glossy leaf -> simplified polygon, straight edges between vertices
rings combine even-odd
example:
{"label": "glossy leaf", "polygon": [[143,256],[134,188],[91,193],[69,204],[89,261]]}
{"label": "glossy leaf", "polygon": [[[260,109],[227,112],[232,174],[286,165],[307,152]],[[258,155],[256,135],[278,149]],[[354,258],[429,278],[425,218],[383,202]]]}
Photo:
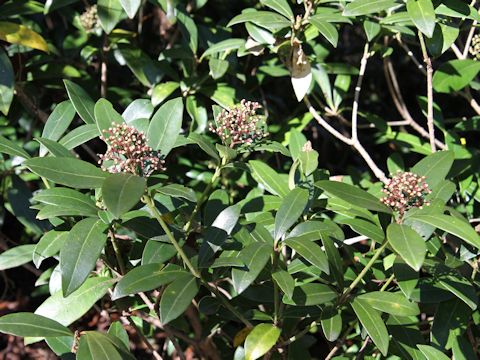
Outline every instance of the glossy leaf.
{"label": "glossy leaf", "polygon": [[78,359],[85,360],[131,360],[135,359],[128,351],[121,340],[110,334],[105,334],[94,331],[86,331],[81,335],[76,356]]}
{"label": "glossy leaf", "polygon": [[26,161],[24,163],[31,171],[56,183],[76,188],[88,188],[88,189],[101,187],[107,174],[100,169],[93,165],[84,161],[73,158],[59,158],[48,157],[44,158],[33,158]]}
{"label": "glossy leaf", "polygon": [[283,16],[273,12],[267,11],[248,11],[234,17],[226,26],[230,27],[237,24],[248,22],[251,22],[256,25],[260,26],[273,31],[281,29],[290,26],[290,21]]}
{"label": "glossy leaf", "polygon": [[452,151],[438,151],[426,157],[417,163],[410,171],[420,176],[426,176],[426,181],[431,190],[444,180],[450,170],[452,165],[454,161],[454,155]]}
{"label": "glossy leaf", "polygon": [[431,346],[427,345],[416,345],[426,358],[428,360],[448,360],[451,359],[439,350]]}
{"label": "glossy leaf", "polygon": [[243,39],[235,38],[231,38],[219,42],[212,45],[203,53],[200,59],[202,59],[207,56],[218,53],[229,52],[227,51],[235,50],[241,47],[245,44],[245,40]]}
{"label": "glossy leaf", "polygon": [[326,21],[319,20],[318,17],[312,17],[309,21],[332,45],[332,46],[337,47],[339,35],[337,30],[335,26],[330,23]]}
{"label": "glossy leaf", "polygon": [[86,124],[95,124],[94,109],[95,105],[93,101],[83,88],[69,80],[64,80],[65,87],[67,91],[69,97],[75,109],[78,114]]}
{"label": "glossy leaf", "polygon": [[183,114],[183,102],[181,98],[177,98],[168,101],[159,108],[152,118],[148,130],[147,137],[149,146],[156,150],[159,150],[162,156],[166,156],[173,147],[181,129]]}
{"label": "glossy leaf", "polygon": [[272,275],[273,280],[274,280],[279,287],[288,298],[292,298],[293,293],[295,285],[295,281],[293,277],[286,271],[282,270],[278,270],[272,273]]}
{"label": "glossy leaf", "polygon": [[104,30],[109,35],[121,19],[124,12],[122,8],[121,0],[98,0],[97,4],[98,10],[98,16],[101,25]]}
{"label": "glossy leaf", "polygon": [[307,205],[309,196],[307,189],[296,188],[288,193],[284,198],[278,211],[275,217],[275,240],[279,240],[286,232],[298,219],[301,216]]}
{"label": "glossy leaf", "polygon": [[387,227],[387,239],[394,250],[403,258],[405,262],[415,270],[419,271],[421,268],[426,255],[427,248],[425,242],[419,234],[407,225],[392,223]]}
{"label": "glossy leaf", "polygon": [[408,0],[406,5],[408,13],[411,19],[418,29],[430,39],[433,35],[435,26],[435,22],[436,18],[433,4],[431,0]]}
{"label": "glossy leaf", "polygon": [[351,305],[354,311],[362,325],[374,343],[385,357],[388,352],[389,344],[389,335],[386,327],[379,313],[374,309],[365,301],[358,298],[355,298]]}
{"label": "glossy leaf", "polygon": [[102,193],[103,199],[107,208],[112,214],[118,218],[129,210],[138,203],[145,191],[146,185],[146,179],[132,174],[122,173],[117,174],[112,174],[106,178],[102,186]]}
{"label": "glossy leaf", "polygon": [[323,272],[329,275],[329,267],[327,258],[325,254],[322,250],[320,246],[313,242],[304,241],[300,238],[290,238],[284,241],[286,245],[294,250],[306,260],[313,265]]}
{"label": "glossy leaf", "polygon": [[72,149],[82,144],[86,143],[86,142],[99,136],[100,135],[97,128],[96,124],[85,124],[74,129],[64,136],[59,142],[63,146],[68,149]]}
{"label": "glossy leaf", "polygon": [[249,165],[251,169],[253,178],[259,183],[263,185],[267,191],[274,195],[278,195],[283,197],[287,195],[290,191],[289,190],[287,181],[283,178],[274,170],[269,166],[263,162],[256,160],[249,161]]}
{"label": "glossy leaf", "polygon": [[418,305],[407,300],[400,292],[395,293],[387,292],[373,291],[358,296],[357,298],[368,304],[375,309],[379,311],[394,315],[403,316],[414,316],[419,314],[420,312]]}
{"label": "glossy leaf", "polygon": [[[0,52],[0,111],[7,117],[10,107],[11,103],[13,99],[14,93],[14,87],[15,81],[13,68],[11,63],[7,55],[3,49]],[[1,35],[1,29],[0,31],[0,37]]]}
{"label": "glossy leaf", "polygon": [[119,115],[108,100],[102,98],[97,101],[94,107],[94,112],[95,122],[99,131],[102,136],[108,136],[108,129],[112,127],[117,124],[122,124],[124,122],[120,114]]}
{"label": "glossy leaf", "polygon": [[294,17],[292,10],[290,6],[286,0],[260,0],[261,4],[270,8],[281,14],[292,21],[293,23]]}
{"label": "glossy leaf", "polygon": [[68,236],[68,232],[62,231],[50,231],[44,235],[35,246],[33,253],[33,262],[37,268],[39,268],[43,260],[52,256],[58,253],[62,247]]}
{"label": "glossy leaf", "polygon": [[232,269],[232,280],[235,291],[239,294],[246,290],[250,286],[260,273],[261,271],[269,260],[272,250],[271,246],[264,243],[253,243],[242,250],[241,249],[240,257],[243,261],[246,267],[241,269],[237,268]]}
{"label": "glossy leaf", "polygon": [[160,319],[162,324],[166,324],[180,316],[187,308],[199,290],[196,278],[188,273],[179,277],[178,277],[170,284],[166,287],[161,297],[159,308]]}
{"label": "glossy leaf", "polygon": [[38,202],[49,205],[52,205],[65,208],[71,208],[79,211],[86,216],[95,216],[98,211],[94,201],[87,195],[72,189],[58,187],[56,188],[44,189],[34,195],[33,199]]}
{"label": "glossy leaf", "polygon": [[36,245],[28,245],[22,245],[14,247],[2,252],[0,255],[0,271],[16,267],[27,263],[31,261],[33,252]]}
{"label": "glossy leaf", "polygon": [[394,0],[354,0],[347,4],[343,12],[343,16],[357,16],[370,14],[387,10],[398,3]]}
{"label": "glossy leaf", "polygon": [[68,336],[73,334],[70,330],[56,321],[40,315],[26,312],[17,312],[19,313],[10,314],[0,317],[0,332],[25,337],[34,337],[38,336],[45,337],[49,337]]}
{"label": "glossy leaf", "polygon": [[15,23],[3,21],[0,21],[0,39],[9,43],[18,44],[45,52],[49,52],[47,43],[43,37],[34,31],[23,25]]}
{"label": "glossy leaf", "polygon": [[342,328],[342,319],[340,314],[337,310],[332,307],[327,307],[322,311],[321,322],[321,326],[324,334],[327,340],[331,342],[337,340],[340,335]]}
{"label": "glossy leaf", "polygon": [[282,301],[286,304],[294,305],[299,306],[311,306],[324,304],[332,301],[338,297],[338,294],[327,285],[315,283],[308,283],[303,285],[295,287],[292,299],[289,299],[284,296]]}
{"label": "glossy leaf", "polygon": [[94,218],[90,219],[84,219],[79,222],[70,230],[69,235],[60,252],[60,265],[62,276],[62,289],[65,296],[69,295],[80,287],[93,269],[102,250],[107,240],[107,236],[104,232],[106,228],[105,224],[97,219]]}
{"label": "glossy leaf", "polygon": [[433,78],[433,86],[435,91],[442,93],[449,93],[461,90],[471,82],[476,76],[480,70],[480,63],[470,59],[463,59],[461,60],[453,60],[443,63],[435,72]]}
{"label": "glossy leaf", "polygon": [[259,358],[268,352],[275,344],[280,336],[281,331],[282,330],[271,324],[257,324],[253,329],[246,338],[245,343],[245,360],[254,360]]}
{"label": "glossy leaf", "polygon": [[[58,104],[48,118],[47,122],[46,122],[42,132],[42,138],[49,139],[55,141],[59,140],[62,135],[63,135],[70,125],[75,115],[75,109],[73,106],[71,101],[67,100]],[[41,147],[40,154],[42,157],[45,153],[45,151]]]}
{"label": "glossy leaf", "polygon": [[23,148],[6,138],[0,135],[0,153],[7,154],[13,156],[18,156],[29,160],[30,156]]}
{"label": "glossy leaf", "polygon": [[157,85],[153,88],[151,101],[153,106],[155,107],[160,104],[170,96],[173,92],[179,88],[180,84],[177,82],[171,81],[167,81],[169,82],[164,82]]}
{"label": "glossy leaf", "polygon": [[127,14],[130,19],[134,18],[141,4],[141,0],[120,0],[121,5]]}

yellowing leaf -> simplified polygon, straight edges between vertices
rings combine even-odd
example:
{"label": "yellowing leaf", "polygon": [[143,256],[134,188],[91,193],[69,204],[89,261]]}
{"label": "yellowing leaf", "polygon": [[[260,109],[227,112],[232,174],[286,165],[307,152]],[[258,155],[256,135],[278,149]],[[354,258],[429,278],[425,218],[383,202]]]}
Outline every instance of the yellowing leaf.
{"label": "yellowing leaf", "polygon": [[40,50],[48,53],[49,52],[47,43],[42,36],[23,25],[18,24],[9,22],[5,22],[1,21],[0,24],[0,39],[10,43],[23,45],[24,46]]}
{"label": "yellowing leaf", "polygon": [[239,346],[244,343],[245,340],[252,330],[252,328],[246,327],[245,327],[236,334],[233,341],[234,348],[238,347]]}

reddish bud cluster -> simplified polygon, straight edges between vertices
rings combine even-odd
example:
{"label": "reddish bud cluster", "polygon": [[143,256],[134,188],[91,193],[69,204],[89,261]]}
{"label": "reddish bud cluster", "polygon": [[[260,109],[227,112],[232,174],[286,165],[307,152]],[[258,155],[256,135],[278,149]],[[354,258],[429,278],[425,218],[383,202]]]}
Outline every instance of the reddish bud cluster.
{"label": "reddish bud cluster", "polygon": [[412,208],[421,208],[430,204],[424,200],[426,196],[431,193],[424,176],[421,177],[416,174],[409,172],[400,172],[400,171],[390,179],[388,179],[383,192],[387,195],[380,200],[386,205],[390,207],[401,215],[402,217],[406,211]]}
{"label": "reddish bud cluster", "polygon": [[163,166],[164,161],[160,159],[159,153],[146,144],[146,139],[144,133],[139,131],[133,127],[126,124],[117,124],[105,131],[105,136],[100,137],[109,145],[107,151],[104,155],[100,155],[99,164],[102,164],[102,169],[109,172],[114,173],[126,172],[145,177],[150,176],[155,170],[164,170]]}
{"label": "reddish bud cluster", "polygon": [[260,116],[255,113],[261,106],[259,103],[250,101],[243,99],[240,104],[230,109],[221,111],[214,124],[210,123],[209,130],[219,136],[223,144],[232,148],[238,145],[251,145],[269,135],[268,134],[263,127],[263,123]]}

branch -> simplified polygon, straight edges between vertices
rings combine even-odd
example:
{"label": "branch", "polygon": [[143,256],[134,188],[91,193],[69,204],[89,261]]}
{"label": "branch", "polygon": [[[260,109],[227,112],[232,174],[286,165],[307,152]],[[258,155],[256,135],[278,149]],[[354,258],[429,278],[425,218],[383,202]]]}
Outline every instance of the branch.
{"label": "branch", "polygon": [[367,42],[364,48],[364,52],[361,60],[361,64],[355,90],[354,100],[352,108],[352,140],[357,142],[358,138],[358,132],[357,134],[358,126],[358,107],[360,94],[363,80],[369,55],[369,47]]}

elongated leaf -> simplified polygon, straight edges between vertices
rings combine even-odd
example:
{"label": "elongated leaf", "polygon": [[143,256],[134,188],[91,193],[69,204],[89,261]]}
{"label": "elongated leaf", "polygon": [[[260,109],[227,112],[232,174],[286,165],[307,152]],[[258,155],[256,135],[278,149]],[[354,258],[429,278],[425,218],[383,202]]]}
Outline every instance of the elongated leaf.
{"label": "elongated leaf", "polygon": [[426,157],[417,163],[411,170],[415,174],[426,177],[426,181],[430,188],[432,189],[445,179],[453,163],[454,159],[454,153],[451,151],[438,151]]}
{"label": "elongated leaf", "polygon": [[162,295],[159,306],[160,318],[162,324],[166,324],[180,316],[187,308],[199,290],[196,278],[188,273],[176,278],[173,282],[166,287]]}
{"label": "elongated leaf", "polygon": [[27,263],[31,261],[33,252],[36,245],[28,245],[22,245],[11,248],[5,251],[0,254],[0,271],[16,267]]}
{"label": "elongated leaf", "polygon": [[[70,125],[75,115],[75,109],[69,99],[58,104],[48,118],[47,122],[46,122],[42,132],[42,138],[49,139],[55,141],[59,140],[62,135],[63,135]],[[42,157],[45,153],[45,150],[41,147],[40,154]]]}
{"label": "elongated leaf", "polygon": [[0,21],[0,40],[2,40],[14,44],[18,44],[35,49],[36,49],[49,53],[48,46],[45,40],[42,36],[25,26],[20,24],[9,22],[4,21]]}
{"label": "elongated leaf", "polygon": [[382,228],[375,224],[366,220],[356,218],[354,219],[349,219],[341,220],[341,223],[348,225],[356,232],[362,235],[364,235],[375,241],[380,242],[384,241],[385,235]]}
{"label": "elongated leaf", "polygon": [[181,98],[177,98],[168,101],[160,107],[151,120],[147,135],[149,146],[156,150],[159,150],[162,156],[166,156],[173,147],[181,129],[183,114],[183,102]]}
{"label": "elongated leaf", "polygon": [[300,306],[311,306],[324,304],[330,302],[338,297],[338,294],[331,288],[327,285],[315,283],[308,283],[303,285],[295,287],[292,299],[288,299],[285,295],[282,300],[286,304]]}
{"label": "elongated leaf", "polygon": [[292,21],[293,23],[294,17],[292,10],[290,6],[286,0],[261,0],[260,2],[265,6],[266,6],[272,9],[281,14]]}
{"label": "elongated leaf", "polygon": [[200,147],[203,151],[214,159],[220,162],[220,158],[214,146],[203,136],[199,134],[193,133],[192,133],[187,137],[190,139]]}
{"label": "elongated leaf", "polygon": [[123,173],[116,174],[112,174],[106,178],[102,186],[102,193],[103,199],[107,208],[114,216],[119,217],[136,205],[144,193],[146,186],[146,180],[142,177],[131,174]]}
{"label": "elongated leaf", "polygon": [[312,17],[309,21],[334,47],[337,47],[339,35],[337,30],[335,26],[330,23],[326,21],[319,20],[319,18],[317,17]]}
{"label": "elongated leaf", "polygon": [[8,154],[9,155],[14,156],[18,156],[29,160],[30,156],[23,148],[11,141],[4,137],[0,135],[0,153]]}
{"label": "elongated leaf", "polygon": [[122,118],[124,119],[126,123],[130,123],[135,120],[140,119],[150,119],[151,115],[153,114],[154,108],[152,105],[150,100],[146,99],[137,99],[130,103],[122,114]]}
{"label": "elongated leaf", "polygon": [[164,186],[158,189],[157,188],[157,192],[175,198],[182,198],[189,201],[194,203],[197,201],[195,191],[189,188],[179,184],[172,184]]}
{"label": "elongated leaf", "polygon": [[101,26],[108,35],[112,31],[121,19],[123,14],[122,4],[121,4],[120,0],[97,0],[98,12],[98,16]]}
{"label": "elongated leaf", "polygon": [[331,237],[326,233],[322,233],[321,236],[322,242],[324,246],[326,255],[328,260],[329,269],[332,273],[333,277],[337,283],[337,287],[341,291],[344,287],[343,262],[338,250],[335,245],[335,244]]}
{"label": "elongated leaf", "polygon": [[121,322],[117,320],[112,323],[109,328],[107,334],[114,336],[123,342],[127,350],[129,347],[129,337],[127,332]]}
{"label": "elongated leaf", "polygon": [[448,275],[440,277],[438,282],[440,287],[450,292],[467,304],[472,310],[476,310],[478,303],[478,297],[475,289],[473,285],[466,279],[458,275]]}
{"label": "elongated leaf", "polygon": [[268,352],[275,344],[280,336],[281,330],[272,324],[260,324],[256,325],[246,338],[245,343],[245,360],[254,360],[259,358]]}
{"label": "elongated leaf", "polygon": [[275,240],[279,240],[286,232],[298,219],[302,214],[305,209],[308,202],[309,195],[306,189],[297,188],[288,193],[284,198],[275,218]]}
{"label": "elongated leaf", "polygon": [[391,223],[387,229],[387,237],[389,242],[392,247],[403,259],[407,264],[417,271],[421,269],[426,253],[427,248],[425,242],[418,233],[408,226],[394,223]]}
{"label": "elongated leaf", "polygon": [[120,3],[130,19],[134,18],[140,6],[141,2],[141,0],[120,0]]}
{"label": "elongated leaf", "polygon": [[107,240],[107,236],[104,232],[106,224],[94,218],[92,219],[85,219],[77,223],[70,231],[69,236],[60,252],[60,266],[62,277],[62,288],[64,296],[68,296],[82,285],[95,266],[97,260]]}
{"label": "elongated leaf", "polygon": [[449,360],[450,358],[439,350],[431,346],[427,345],[417,345],[418,349],[423,353],[427,360]]}
{"label": "elongated leaf", "polygon": [[202,60],[205,57],[213,54],[227,52],[233,50],[239,49],[241,47],[245,44],[245,40],[244,39],[234,38],[229,38],[231,39],[224,40],[214,44],[209,47],[202,55],[200,59]]}
{"label": "elongated leaf", "polygon": [[433,35],[435,24],[436,19],[435,14],[434,7],[431,0],[407,0],[407,11],[411,19],[418,29],[430,39]]}
{"label": "elongated leaf", "polygon": [[93,200],[87,195],[72,189],[59,187],[57,188],[45,189],[37,193],[33,196],[33,200],[46,204],[53,205],[66,208],[70,207],[79,210],[88,215],[96,215],[98,210]]}
{"label": "elongated leaf", "polygon": [[322,311],[321,323],[322,329],[324,333],[327,340],[331,342],[337,340],[341,332],[342,328],[342,319],[340,314],[335,308],[331,307],[327,307]]}
{"label": "elongated leaf", "polygon": [[71,131],[67,134],[61,139],[60,139],[59,143],[68,149],[72,149],[90,140],[99,136],[100,135],[97,128],[95,124],[87,124],[80,126]]}
{"label": "elongated leaf", "polygon": [[76,357],[83,360],[133,360],[135,359],[129,352],[121,340],[110,334],[105,334],[94,331],[87,331],[82,334],[79,342]]}
{"label": "elongated leaf", "polygon": [[172,94],[175,90],[179,88],[180,84],[177,82],[171,81],[167,81],[169,82],[164,82],[157,85],[153,88],[152,93],[151,101],[153,106],[155,107],[160,104]]}
{"label": "elongated leaf", "polygon": [[385,357],[388,352],[389,344],[389,337],[387,329],[379,313],[374,309],[365,301],[358,298],[355,298],[351,305],[356,315],[374,343]]}
{"label": "elongated leaf", "polygon": [[246,265],[244,269],[232,268],[232,279],[235,291],[239,294],[248,288],[257,277],[270,258],[272,250],[272,246],[265,243],[253,243],[241,251],[240,257]]}
{"label": "elongated leaf", "polygon": [[266,190],[272,194],[277,195],[284,197],[290,192],[288,186],[288,182],[283,178],[274,170],[269,166],[263,162],[256,160],[250,160],[249,163],[254,179],[265,187]]}
{"label": "elongated leaf", "polygon": [[442,302],[438,305],[434,316],[434,320],[431,329],[431,342],[438,347],[450,349],[455,338],[455,337],[464,333],[468,325],[468,321],[471,315],[471,309],[461,300],[457,298]]}
{"label": "elongated leaf", "polygon": [[119,113],[114,109],[112,105],[108,100],[102,98],[97,101],[94,107],[94,115],[96,124],[100,134],[106,136],[107,130],[116,124],[121,124],[125,122]]}
{"label": "elongated leaf", "polygon": [[237,24],[248,22],[251,22],[256,25],[260,26],[273,31],[281,29],[287,27],[291,24],[289,20],[283,16],[273,12],[265,11],[248,11],[234,17],[226,26],[230,27]]}
{"label": "elongated leaf", "polygon": [[94,109],[95,105],[93,101],[83,88],[69,80],[64,80],[65,87],[67,91],[69,97],[75,109],[78,114],[86,124],[95,124]]}
{"label": "elongated leaf", "polygon": [[291,275],[286,271],[282,270],[278,270],[271,274],[273,279],[288,298],[292,298],[295,285],[295,281]]}
{"label": "elongated leaf", "polygon": [[433,79],[433,86],[436,91],[442,93],[449,93],[461,90],[473,80],[480,70],[480,63],[470,59],[464,59],[460,60],[453,60],[443,63],[434,74]]}
{"label": "elongated leaf", "polygon": [[52,230],[45,234],[39,241],[35,246],[33,254],[33,262],[38,269],[43,260],[54,255],[58,253],[66,240],[68,236],[68,232],[60,231],[54,231]]}
{"label": "elongated leaf", "polygon": [[50,154],[56,157],[60,157],[67,158],[69,157],[73,158],[74,157],[72,153],[62,145],[55,141],[49,139],[39,138],[35,138],[35,140],[41,144],[42,148],[46,149]]}
{"label": "elongated leaf", "polygon": [[342,16],[357,16],[370,14],[386,10],[398,4],[395,0],[354,0],[346,5]]}
{"label": "elongated leaf", "polygon": [[33,337],[39,336],[44,337],[49,337],[68,336],[73,334],[70,330],[56,321],[40,315],[26,312],[20,312],[18,313],[10,314],[0,317],[0,332],[24,337],[28,336]]}
{"label": "elongated leaf", "polygon": [[112,296],[112,300],[116,300],[122,297],[140,292],[152,290],[171,282],[187,273],[177,265],[171,264],[165,265],[157,263],[152,263],[150,264],[142,265],[131,270],[120,280],[116,286]]}
{"label": "elongated leaf", "polygon": [[414,214],[411,218],[416,220],[436,227],[447,232],[456,236],[462,239],[471,245],[475,247],[480,249],[480,237],[472,227],[467,223],[463,221],[452,216],[441,214],[429,215],[431,214]]}
{"label": "elongated leaf", "polygon": [[285,240],[285,244],[294,250],[310,263],[319,269],[329,275],[329,267],[327,258],[325,254],[322,250],[320,246],[313,242],[304,241],[300,238],[290,238]]}
{"label": "elongated leaf", "polygon": [[341,199],[354,206],[374,211],[387,213],[391,213],[391,209],[382,204],[379,199],[367,192],[352,185],[335,181],[322,180],[316,182],[314,186],[321,188],[330,195]]}
{"label": "elongated leaf", "polygon": [[58,291],[44,301],[37,309],[35,313],[55,320],[66,327],[82,316],[101,298],[106,294],[108,290],[113,284],[116,281],[107,277],[97,277],[93,278],[87,279],[81,287],[70,295],[66,297],[63,297],[62,291]]}
{"label": "elongated leaf", "polygon": [[104,180],[108,174],[91,164],[84,161],[73,158],[59,158],[48,157],[44,158],[33,158],[26,161],[24,163],[31,171],[56,183],[65,185],[76,188],[98,188],[102,186]]}
{"label": "elongated leaf", "polygon": [[14,73],[12,65],[7,55],[2,48],[0,51],[0,111],[7,117],[10,107],[11,103],[13,99],[14,93]]}
{"label": "elongated leaf", "polygon": [[411,316],[418,315],[420,312],[418,305],[407,300],[401,292],[394,293],[386,292],[375,291],[366,293],[356,297],[367,303],[376,310],[394,315],[403,316]]}

